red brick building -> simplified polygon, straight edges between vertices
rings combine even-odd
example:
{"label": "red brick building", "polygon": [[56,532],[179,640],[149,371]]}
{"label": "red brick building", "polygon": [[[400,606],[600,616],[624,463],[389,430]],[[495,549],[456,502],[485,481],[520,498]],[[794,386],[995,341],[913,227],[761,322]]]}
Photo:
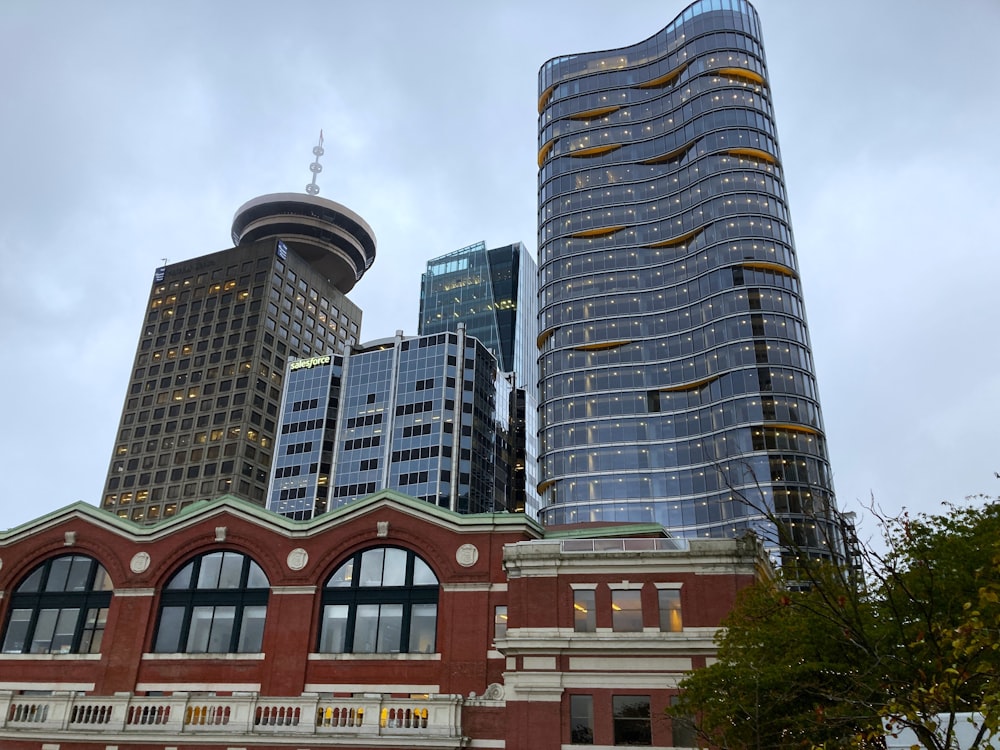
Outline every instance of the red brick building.
{"label": "red brick building", "polygon": [[0,535],[0,746],[7,750],[93,750],[245,748],[497,748],[542,750],[577,744],[640,744],[663,748],[694,743],[663,714],[683,674],[712,658],[714,632],[738,590],[753,581],[766,564],[757,545],[738,541],[671,539],[657,526],[625,526],[548,534],[522,514],[457,515],[388,490],[307,522],[295,522],[230,497],[196,505],[155,526],[139,526],[81,502]]}

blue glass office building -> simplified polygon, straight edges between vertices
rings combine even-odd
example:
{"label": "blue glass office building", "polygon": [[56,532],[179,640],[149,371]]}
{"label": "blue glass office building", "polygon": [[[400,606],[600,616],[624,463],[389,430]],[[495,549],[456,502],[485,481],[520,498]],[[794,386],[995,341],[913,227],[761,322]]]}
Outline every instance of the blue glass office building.
{"label": "blue glass office building", "polygon": [[[291,362],[287,373],[268,504],[271,510],[296,519],[307,519],[382,489],[393,489],[460,513],[497,512],[507,510],[509,480],[505,379],[499,378],[495,356],[460,327],[454,332],[414,337],[397,336],[357,347],[346,356],[328,355]],[[498,397],[505,407],[497,410]]]}
{"label": "blue glass office building", "polygon": [[463,323],[468,334],[480,340],[496,356],[508,383],[508,411],[512,426],[511,435],[514,475],[511,483],[508,507],[537,517],[540,505],[537,489],[538,423],[538,373],[535,342],[537,334],[537,264],[521,242],[490,249],[482,241],[428,261],[421,278],[419,334],[424,335],[456,330]]}
{"label": "blue glass office building", "polygon": [[768,529],[753,504],[776,510],[814,555],[840,554],[828,517],[835,503],[757,12],[745,0],[699,0],[656,35],[632,47],[553,58],[542,67],[539,78],[539,219],[542,520],[549,525],[595,521],[655,521],[684,536],[732,536],[748,528]]}

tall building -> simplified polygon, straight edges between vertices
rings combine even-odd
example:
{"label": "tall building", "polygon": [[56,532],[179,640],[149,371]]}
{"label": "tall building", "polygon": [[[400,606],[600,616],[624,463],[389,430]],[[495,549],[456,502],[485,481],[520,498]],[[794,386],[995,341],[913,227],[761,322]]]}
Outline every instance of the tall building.
{"label": "tall building", "polygon": [[496,355],[502,370],[514,386],[510,392],[516,474],[511,489],[512,496],[511,509],[523,511],[536,518],[540,507],[537,485],[538,439],[537,435],[538,375],[536,348],[538,301],[537,292],[537,264],[521,242],[490,249],[480,242],[428,261],[425,273],[421,276],[419,334],[432,334],[456,330],[458,324],[464,324],[468,334],[477,338]]}
{"label": "tall building", "polygon": [[362,311],[345,296],[374,261],[376,248],[373,231],[358,215],[341,205],[314,195],[274,194],[253,199],[237,210],[232,227],[233,248],[156,269],[104,491],[102,507],[134,521],[150,522],[172,515],[186,505],[226,493],[264,505],[286,364],[292,359],[343,351],[358,341]]}
{"label": "tall building", "polygon": [[631,47],[555,57],[539,73],[539,214],[542,521],[548,524],[619,521],[656,521],[680,536],[736,536],[749,527],[773,534],[757,509],[772,509],[800,533],[799,541],[819,556],[839,552],[834,525],[818,522],[835,503],[757,12],[744,0],[698,0],[656,35]]}
{"label": "tall building", "polygon": [[509,382],[499,374],[495,356],[459,325],[455,331],[416,337],[397,336],[359,346],[344,355],[323,355],[289,363],[268,501],[269,510],[303,521],[383,489],[393,489],[458,513],[507,511],[511,478]]}

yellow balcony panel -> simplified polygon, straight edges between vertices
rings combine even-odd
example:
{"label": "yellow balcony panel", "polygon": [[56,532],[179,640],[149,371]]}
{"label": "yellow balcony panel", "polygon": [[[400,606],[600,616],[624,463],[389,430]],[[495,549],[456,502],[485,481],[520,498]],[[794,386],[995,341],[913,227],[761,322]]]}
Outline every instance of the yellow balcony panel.
{"label": "yellow balcony panel", "polygon": [[726,150],[729,155],[737,157],[755,159],[771,164],[777,164],[777,159],[769,153],[760,149],[748,147],[737,147]]}
{"label": "yellow balcony panel", "polygon": [[573,238],[589,238],[609,236],[614,234],[626,228],[626,225],[616,225],[616,226],[588,229],[573,233],[569,236]]}
{"label": "yellow balcony panel", "polygon": [[538,104],[538,111],[540,114],[548,103],[557,84],[553,84],[544,90],[540,96]]}
{"label": "yellow balcony panel", "polygon": [[700,380],[688,383],[673,386],[663,387],[656,390],[666,393],[673,392],[688,392],[698,390],[708,385],[712,382],[718,379],[720,375],[716,374]]}
{"label": "yellow balcony panel", "polygon": [[686,233],[673,238],[652,243],[647,244],[646,247],[653,248],[665,248],[681,246],[693,240],[704,228],[700,227]]}
{"label": "yellow balcony panel", "polygon": [[793,278],[797,278],[797,274],[791,269],[783,265],[777,263],[765,261],[748,261],[741,264],[745,269],[770,271],[784,275]]}
{"label": "yellow balcony panel", "polygon": [[543,164],[545,160],[550,152],[557,139],[552,139],[543,145],[538,155],[538,167],[540,168]]}
{"label": "yellow balcony panel", "polygon": [[632,340],[617,340],[619,341],[599,342],[579,345],[571,348],[576,351],[601,351],[616,348],[633,343]]}
{"label": "yellow balcony panel", "polygon": [[762,76],[754,71],[743,68],[736,68],[728,67],[719,69],[712,71],[718,74],[731,77],[744,79],[759,85],[765,85],[766,81]]}
{"label": "yellow balcony panel", "polygon": [[672,162],[681,158],[694,146],[693,142],[682,146],[667,153],[641,161],[640,164],[647,165],[652,165]]}
{"label": "yellow balcony panel", "polygon": [[816,429],[807,425],[787,423],[769,423],[764,425],[764,429],[778,431],[786,430],[785,431],[797,432],[815,436],[819,436],[820,432]]}
{"label": "yellow balcony panel", "polygon": [[568,115],[567,119],[579,121],[588,120],[612,113],[622,108],[619,106],[610,106],[601,108],[594,109],[579,113]]}
{"label": "yellow balcony panel", "polygon": [[671,71],[657,78],[640,84],[636,84],[635,88],[645,89],[666,87],[677,80],[688,64],[686,62]]}
{"label": "yellow balcony panel", "polygon": [[621,144],[605,144],[571,151],[566,155],[576,158],[587,158],[602,155],[621,148]]}
{"label": "yellow balcony panel", "polygon": [[555,480],[546,480],[542,482],[537,485],[537,492],[540,494],[544,492],[544,491],[555,483]]}
{"label": "yellow balcony panel", "polygon": [[541,349],[545,343],[549,339],[554,335],[556,328],[551,328],[545,331],[544,331],[537,337],[536,344],[537,348]]}

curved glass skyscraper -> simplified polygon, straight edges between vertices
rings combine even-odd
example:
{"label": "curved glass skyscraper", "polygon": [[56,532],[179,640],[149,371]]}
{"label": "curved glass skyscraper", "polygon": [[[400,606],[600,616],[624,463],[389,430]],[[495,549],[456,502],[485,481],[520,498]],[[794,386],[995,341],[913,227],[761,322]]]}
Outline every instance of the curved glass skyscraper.
{"label": "curved glass skyscraper", "polygon": [[632,47],[553,58],[539,72],[540,358],[543,522],[550,525],[598,521],[656,521],[682,536],[730,536],[764,526],[756,506],[776,510],[814,554],[830,554],[826,523],[834,499],[757,13],[745,0],[699,0],[655,36]]}

